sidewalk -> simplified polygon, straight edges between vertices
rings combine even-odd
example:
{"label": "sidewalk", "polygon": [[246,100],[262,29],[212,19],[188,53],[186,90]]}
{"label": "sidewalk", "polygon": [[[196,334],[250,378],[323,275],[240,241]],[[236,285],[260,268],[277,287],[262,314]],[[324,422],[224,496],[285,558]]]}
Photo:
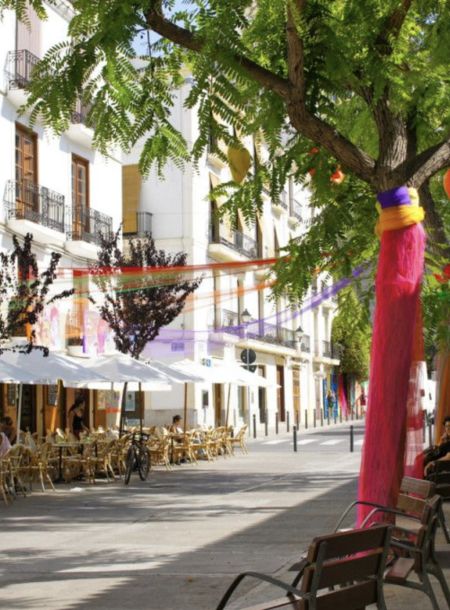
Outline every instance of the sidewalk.
{"label": "sidewalk", "polygon": [[[331,530],[340,512],[356,494],[359,453],[312,453],[276,452],[260,439],[249,443],[259,445],[250,455],[199,463],[198,467],[185,464],[171,472],[155,470],[146,484],[133,478],[130,488],[100,481],[94,486],[59,486],[57,492],[36,493],[26,498],[18,498],[12,506],[0,505],[2,524],[0,564],[0,609],[78,609],[213,610],[235,574],[248,569],[291,578],[287,571],[314,536]],[[388,610],[432,608],[425,595],[390,586],[387,590]],[[243,587],[234,607],[241,608],[265,596],[264,588],[258,586],[250,590]],[[448,559],[445,568],[450,576]]]}

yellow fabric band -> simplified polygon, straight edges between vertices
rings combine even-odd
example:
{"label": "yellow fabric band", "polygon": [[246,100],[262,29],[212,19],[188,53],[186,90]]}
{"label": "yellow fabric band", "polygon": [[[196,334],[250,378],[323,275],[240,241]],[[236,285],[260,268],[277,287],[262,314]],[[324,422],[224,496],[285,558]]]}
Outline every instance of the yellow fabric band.
{"label": "yellow fabric band", "polygon": [[375,229],[376,234],[380,239],[383,232],[399,229],[416,224],[424,220],[425,214],[424,209],[420,206],[419,201],[418,194],[416,189],[410,188],[409,192],[411,204],[392,207],[383,209],[377,204],[377,208],[379,212],[379,217]]}

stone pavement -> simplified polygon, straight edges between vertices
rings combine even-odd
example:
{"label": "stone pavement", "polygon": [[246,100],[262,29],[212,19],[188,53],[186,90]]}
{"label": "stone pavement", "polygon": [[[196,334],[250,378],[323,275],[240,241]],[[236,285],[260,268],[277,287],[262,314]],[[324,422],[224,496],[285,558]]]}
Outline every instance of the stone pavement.
{"label": "stone pavement", "polygon": [[[258,449],[248,455],[191,465],[184,464],[170,472],[159,469],[152,472],[149,481],[142,483],[136,477],[127,489],[120,482],[110,484],[100,481],[94,486],[82,484],[60,485],[55,492],[35,492],[26,498],[19,498],[10,506],[0,505],[2,528],[0,540],[0,609],[80,609],[213,610],[234,575],[248,569],[291,578],[287,571],[314,536],[330,531],[343,508],[355,497],[360,453],[296,453],[266,448],[257,439]],[[387,587],[388,609],[428,609],[432,606],[422,593]],[[265,589],[259,585],[251,589],[242,588],[234,608],[241,608],[265,596]],[[445,569],[450,576],[449,553],[445,553]]]}

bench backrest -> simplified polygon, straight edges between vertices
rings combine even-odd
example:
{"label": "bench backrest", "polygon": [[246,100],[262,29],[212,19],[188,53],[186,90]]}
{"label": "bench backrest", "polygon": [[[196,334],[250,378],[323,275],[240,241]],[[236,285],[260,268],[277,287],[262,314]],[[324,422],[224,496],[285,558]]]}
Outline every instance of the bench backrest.
{"label": "bench backrest", "polygon": [[404,477],[401,482],[396,508],[408,514],[414,515],[421,517],[426,507],[427,501],[435,493],[435,486],[433,482],[426,480],[417,479],[409,477]]}
{"label": "bench backrest", "polygon": [[[300,590],[308,597],[299,601],[299,608],[310,610],[332,610],[343,607],[347,610],[358,610],[372,604],[377,604],[382,595],[382,580],[390,541],[391,529],[386,525],[378,525],[371,528],[348,531],[315,538],[308,550],[308,560],[310,565],[305,569]],[[330,591],[329,587],[340,587]]]}

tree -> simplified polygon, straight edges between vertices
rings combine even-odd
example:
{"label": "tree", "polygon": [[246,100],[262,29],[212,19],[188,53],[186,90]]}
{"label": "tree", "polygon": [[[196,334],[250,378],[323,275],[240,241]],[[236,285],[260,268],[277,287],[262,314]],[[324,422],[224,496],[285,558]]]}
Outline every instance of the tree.
{"label": "tree", "polygon": [[[0,354],[6,349],[28,352],[35,348],[43,349],[45,356],[48,352],[48,348],[35,345],[36,335],[33,327],[46,306],[59,299],[67,297],[73,294],[73,289],[62,291],[48,299],[49,292],[57,275],[57,267],[62,254],[51,252],[49,265],[40,273],[36,257],[32,250],[33,236],[27,232],[22,245],[17,237],[13,235],[13,249],[9,252],[0,252]],[[4,346],[15,336],[23,335],[26,330],[27,342],[25,346]]]}
{"label": "tree", "polygon": [[[88,120],[95,129],[95,144],[104,152],[112,142],[126,149],[145,138],[140,163],[143,174],[155,163],[160,170],[168,159],[180,164],[191,156],[196,162],[211,140],[221,143],[216,152],[226,158],[222,146],[241,147],[240,136],[251,134],[255,139],[254,172],[241,184],[227,183],[230,208],[240,207],[248,219],[261,205],[261,188],[268,187],[276,200],[289,174],[301,182],[313,170],[314,202],[320,213],[306,237],[289,245],[290,260],[278,266],[279,286],[294,298],[302,297],[316,265],[341,274],[374,255],[377,245],[371,229],[375,218],[374,193],[405,184],[418,188],[426,214],[426,223],[433,248],[449,253],[448,206],[437,193],[436,177],[450,162],[450,81],[448,74],[450,7],[442,0],[289,0],[186,0],[179,11],[175,0],[108,0],[73,0],[75,14],[69,26],[70,42],[55,45],[34,70],[29,105],[32,121],[40,117],[59,131],[66,128],[79,97],[90,109]],[[198,108],[200,131],[191,151],[170,121],[170,109],[180,83],[182,66],[188,66],[194,80],[186,105]],[[0,9],[11,8],[24,17],[26,0],[0,0]],[[329,181],[339,167],[347,175],[342,185]],[[40,16],[45,16],[44,0],[29,0]],[[137,50],[136,37],[139,32],[146,42],[144,49]],[[268,158],[256,152],[262,140],[268,150]]]}
{"label": "tree", "polygon": [[[188,280],[184,277],[183,268],[186,264],[186,254],[182,252],[172,255],[157,249],[150,235],[136,240],[129,240],[126,254],[118,248],[119,231],[113,237],[101,237],[101,244],[97,261],[90,267],[89,274],[103,295],[103,300],[99,303],[90,297],[96,305],[103,320],[107,322],[114,333],[114,341],[118,350],[138,359],[147,343],[155,338],[159,333],[160,328],[172,322],[182,311],[187,297],[198,288],[201,280]],[[129,285],[129,274],[133,274],[133,288],[124,288],[125,277]]]}
{"label": "tree", "polygon": [[359,301],[353,288],[349,287],[343,290],[339,295],[338,315],[333,319],[332,336],[332,341],[341,346],[339,371],[345,375],[352,375],[358,382],[368,379],[369,356],[371,335],[370,326],[367,315],[367,311]]}

